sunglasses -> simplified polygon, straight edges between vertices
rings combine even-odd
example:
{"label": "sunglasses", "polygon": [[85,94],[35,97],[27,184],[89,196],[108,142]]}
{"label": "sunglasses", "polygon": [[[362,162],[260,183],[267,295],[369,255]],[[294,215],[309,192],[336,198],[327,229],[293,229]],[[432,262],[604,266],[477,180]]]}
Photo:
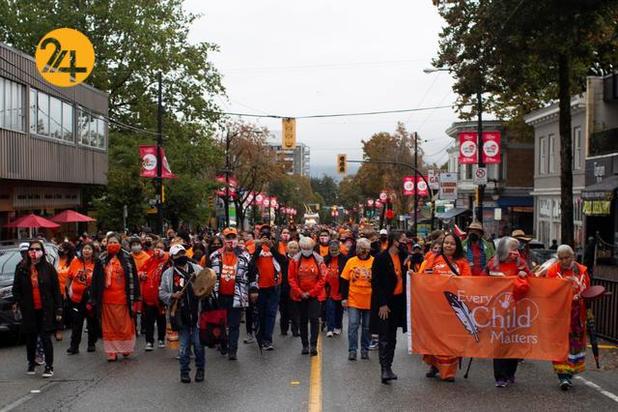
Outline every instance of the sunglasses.
{"label": "sunglasses", "polygon": [[42,249],[40,248],[30,248],[27,250],[32,251],[42,251]]}

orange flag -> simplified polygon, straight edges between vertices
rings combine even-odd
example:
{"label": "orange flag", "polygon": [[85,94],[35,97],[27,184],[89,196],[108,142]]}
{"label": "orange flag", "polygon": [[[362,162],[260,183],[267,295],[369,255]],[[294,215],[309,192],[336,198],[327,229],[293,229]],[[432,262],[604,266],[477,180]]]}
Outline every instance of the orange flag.
{"label": "orange flag", "polygon": [[523,299],[516,301],[512,294],[516,277],[466,277],[413,274],[408,291],[409,350],[413,353],[452,356],[487,358],[520,358],[546,360],[564,359],[567,355],[572,295],[572,289],[566,280],[533,278],[529,279],[530,289]]}

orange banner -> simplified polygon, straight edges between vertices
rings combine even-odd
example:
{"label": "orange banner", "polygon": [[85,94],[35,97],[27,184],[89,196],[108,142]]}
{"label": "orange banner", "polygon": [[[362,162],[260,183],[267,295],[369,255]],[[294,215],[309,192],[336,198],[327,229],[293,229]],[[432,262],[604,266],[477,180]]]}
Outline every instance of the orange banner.
{"label": "orange banner", "polygon": [[530,288],[525,297],[518,301],[514,300],[512,294],[515,278],[438,276],[434,275],[414,274],[409,284],[408,298],[409,344],[410,352],[437,355],[486,358],[520,358],[546,360],[564,359],[567,355],[572,295],[572,289],[566,280],[531,278],[529,282]]}

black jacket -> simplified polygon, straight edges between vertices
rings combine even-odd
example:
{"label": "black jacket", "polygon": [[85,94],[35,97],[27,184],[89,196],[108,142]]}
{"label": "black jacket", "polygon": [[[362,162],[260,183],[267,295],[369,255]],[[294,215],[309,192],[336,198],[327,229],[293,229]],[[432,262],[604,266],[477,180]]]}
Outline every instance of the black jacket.
{"label": "black jacket", "polygon": [[[393,293],[397,284],[397,277],[393,262],[387,249],[377,255],[374,260],[372,268],[372,290],[371,305],[370,328],[373,332],[377,332],[378,316],[379,307],[386,305],[392,310],[394,297]],[[407,330],[406,317],[406,306],[405,302],[406,296],[406,270],[404,263],[407,254],[403,252],[399,252],[399,259],[400,259],[404,293],[403,292],[404,304],[400,309],[404,311],[403,316],[398,316],[402,321],[398,326],[403,328],[404,332]]]}
{"label": "black jacket", "polygon": [[[38,282],[42,305],[43,320],[42,327],[43,331],[51,332],[57,329],[56,316],[61,315],[63,306],[57,273],[54,267],[43,257],[36,267],[38,274]],[[14,297],[20,308],[22,317],[21,328],[22,333],[37,333],[32,285],[30,278],[30,269],[20,262],[16,268],[12,291]]]}

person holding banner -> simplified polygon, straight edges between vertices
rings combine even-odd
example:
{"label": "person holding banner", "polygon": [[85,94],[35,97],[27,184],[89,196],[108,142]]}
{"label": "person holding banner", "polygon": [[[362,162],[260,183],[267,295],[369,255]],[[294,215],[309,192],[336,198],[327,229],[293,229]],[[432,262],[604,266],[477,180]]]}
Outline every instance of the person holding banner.
{"label": "person holding banner", "polygon": [[[484,271],[484,275],[501,277],[510,276],[518,276],[523,278],[532,275],[524,259],[522,259],[519,253],[519,241],[511,237],[502,237],[498,243],[496,250],[496,255],[491,258]],[[504,388],[511,384],[515,384],[515,375],[519,361],[518,359],[493,359],[494,376],[497,388]],[[514,291],[514,296],[517,296],[517,291]]]}
{"label": "person holding banner", "polygon": [[381,368],[381,380],[383,384],[388,384],[392,380],[397,380],[397,375],[391,370],[397,338],[397,329],[401,327],[405,334],[407,330],[406,319],[406,296],[404,292],[406,283],[406,272],[405,268],[406,254],[406,234],[399,232],[390,232],[388,239],[388,248],[376,256],[372,268],[371,291],[371,313],[370,324],[371,332],[379,334],[379,352]]}
{"label": "person holding banner", "polygon": [[556,278],[568,280],[571,284],[574,290],[573,299],[571,310],[569,338],[569,352],[567,358],[553,362],[554,370],[557,374],[560,381],[560,387],[564,392],[573,386],[571,377],[575,374],[585,371],[586,334],[586,309],[584,300],[581,297],[581,293],[590,286],[590,279],[586,267],[575,262],[575,255],[573,249],[568,245],[560,245],[557,249],[557,255],[558,261],[548,268],[546,275],[549,278]]}
{"label": "person holding banner", "polygon": [[[420,271],[421,274],[430,274],[448,276],[472,276],[471,269],[466,257],[463,247],[459,238],[451,233],[447,233],[443,240],[440,254],[431,259],[425,260],[421,266]],[[442,381],[454,382],[459,360],[458,357],[425,354],[423,357],[423,361],[430,365],[430,368],[425,377],[432,378],[439,375]]]}

